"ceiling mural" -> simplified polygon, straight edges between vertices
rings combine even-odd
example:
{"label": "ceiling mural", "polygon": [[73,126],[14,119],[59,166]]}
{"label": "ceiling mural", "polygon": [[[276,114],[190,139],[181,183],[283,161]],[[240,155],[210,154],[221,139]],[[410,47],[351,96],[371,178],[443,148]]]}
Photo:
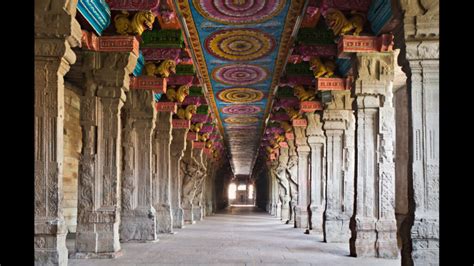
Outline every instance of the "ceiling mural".
{"label": "ceiling mural", "polygon": [[278,84],[279,77],[286,60],[289,46],[290,36],[295,25],[296,19],[303,9],[304,1],[263,0],[177,0],[177,6],[186,23],[192,45],[201,76],[208,92],[211,106],[218,115],[217,120],[228,150],[234,174],[241,174],[246,175],[250,173],[254,163],[263,133],[264,121],[268,114],[273,90]]}

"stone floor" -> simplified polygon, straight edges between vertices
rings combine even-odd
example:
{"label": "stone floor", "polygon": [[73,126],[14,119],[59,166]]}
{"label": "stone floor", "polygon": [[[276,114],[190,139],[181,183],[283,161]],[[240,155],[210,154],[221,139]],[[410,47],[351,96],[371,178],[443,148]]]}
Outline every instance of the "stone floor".
{"label": "stone floor", "polygon": [[224,211],[212,216],[207,217],[202,221],[178,230],[176,235],[160,235],[160,240],[155,243],[128,243],[122,244],[123,256],[115,259],[69,259],[69,265],[216,265],[252,265],[256,264],[277,265],[380,265],[400,265],[400,259],[394,260],[367,258],[356,258],[348,256],[348,244],[330,244],[322,242],[322,236],[314,235],[304,235],[302,229],[296,229],[289,225],[283,224],[276,218],[254,207],[230,207]]}

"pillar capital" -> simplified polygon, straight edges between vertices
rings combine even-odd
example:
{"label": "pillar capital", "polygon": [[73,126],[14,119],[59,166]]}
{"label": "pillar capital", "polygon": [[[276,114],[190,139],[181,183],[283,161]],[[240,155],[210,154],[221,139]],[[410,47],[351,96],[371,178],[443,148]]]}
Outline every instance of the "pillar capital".
{"label": "pillar capital", "polygon": [[354,99],[352,98],[351,97],[351,92],[348,90],[343,90],[339,91],[331,91],[331,102],[328,103],[325,110],[352,110],[352,103]]}
{"label": "pillar capital", "polygon": [[308,139],[308,143],[310,146],[315,144],[318,143],[323,143],[325,142],[325,138],[322,126],[321,120],[321,116],[319,113],[315,113],[309,112],[311,113],[306,113],[306,117],[308,122],[308,125],[306,129],[306,135]]}
{"label": "pillar capital", "polygon": [[132,73],[136,65],[138,58],[134,53],[128,52],[107,52],[83,51],[83,60],[82,69],[85,74],[85,77],[94,83],[100,88],[97,92],[98,95],[102,97],[108,97],[112,98],[119,97],[124,97],[118,89],[121,89],[125,91],[129,91],[130,79],[129,74]]}

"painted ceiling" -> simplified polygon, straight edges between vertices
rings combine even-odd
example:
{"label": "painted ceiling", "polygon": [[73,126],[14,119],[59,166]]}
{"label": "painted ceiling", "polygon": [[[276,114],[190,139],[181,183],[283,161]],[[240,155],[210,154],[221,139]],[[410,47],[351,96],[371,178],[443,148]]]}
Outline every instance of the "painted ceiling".
{"label": "painted ceiling", "polygon": [[191,41],[203,81],[209,94],[210,103],[218,117],[219,127],[224,137],[234,174],[239,175],[247,175],[251,172],[260,144],[261,138],[272,99],[273,90],[278,84],[279,77],[287,57],[290,37],[296,22],[296,17],[301,14],[304,1],[267,0],[196,0],[192,1],[178,0],[177,3],[181,14],[185,19]]}

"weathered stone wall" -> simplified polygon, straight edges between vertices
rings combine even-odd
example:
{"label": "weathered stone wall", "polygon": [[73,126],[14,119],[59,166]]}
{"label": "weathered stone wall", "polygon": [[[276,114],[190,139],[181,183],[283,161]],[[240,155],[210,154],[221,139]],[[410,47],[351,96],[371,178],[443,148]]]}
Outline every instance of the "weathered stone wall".
{"label": "weathered stone wall", "polygon": [[80,95],[78,89],[69,83],[65,83],[64,104],[65,108],[64,125],[64,161],[63,178],[64,200],[64,217],[69,232],[76,233],[77,217],[77,193],[79,158],[82,146],[82,133],[80,125]]}

